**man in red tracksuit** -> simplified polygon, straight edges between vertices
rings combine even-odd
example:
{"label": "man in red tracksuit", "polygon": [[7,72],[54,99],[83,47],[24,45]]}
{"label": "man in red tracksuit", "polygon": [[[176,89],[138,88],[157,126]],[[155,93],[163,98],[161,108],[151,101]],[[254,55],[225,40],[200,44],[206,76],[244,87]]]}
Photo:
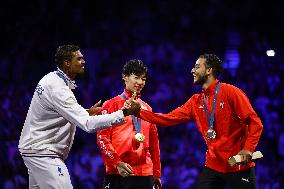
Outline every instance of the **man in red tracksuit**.
{"label": "man in red tracksuit", "polygon": [[[197,188],[208,189],[219,189],[228,184],[230,188],[247,189],[252,189],[256,188],[255,174],[254,169],[255,163],[251,161],[252,154],[257,146],[263,127],[261,121],[255,112],[245,94],[241,90],[234,86],[225,83],[221,83],[217,78],[222,69],[222,63],[216,55],[210,54],[205,54],[200,56],[191,72],[194,78],[194,84],[203,86],[201,94],[194,94],[186,103],[167,114],[155,113],[145,110],[140,110],[140,117],[145,120],[154,123],[168,126],[177,124],[191,120],[195,120],[200,131],[208,147],[206,154],[206,162],[198,181]],[[237,154],[241,154],[246,162],[236,166],[230,166],[227,159]]]}
{"label": "man in red tracksuit", "polygon": [[[157,189],[161,189],[161,172],[160,153],[158,135],[156,125],[140,119],[134,116],[127,116],[123,124],[113,128],[104,130],[97,132],[97,143],[101,150],[105,166],[106,166],[106,174],[104,182],[104,188],[115,189],[153,189],[153,185]],[[130,60],[123,66],[122,76],[125,83],[125,88],[123,93],[105,102],[102,107],[102,113],[110,113],[120,109],[123,107],[125,100],[129,100],[131,98],[139,99],[142,109],[152,111],[151,107],[146,103],[140,99],[141,91],[145,85],[147,73],[147,69],[144,65],[141,60]]]}

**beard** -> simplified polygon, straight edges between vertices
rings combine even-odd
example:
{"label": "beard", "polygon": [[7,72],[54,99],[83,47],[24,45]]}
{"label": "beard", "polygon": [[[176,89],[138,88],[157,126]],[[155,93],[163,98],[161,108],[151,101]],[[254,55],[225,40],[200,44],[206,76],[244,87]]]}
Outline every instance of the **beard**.
{"label": "beard", "polygon": [[196,85],[203,85],[207,80],[208,76],[204,74],[205,75],[202,75],[198,76],[196,82],[195,80],[193,84]]}

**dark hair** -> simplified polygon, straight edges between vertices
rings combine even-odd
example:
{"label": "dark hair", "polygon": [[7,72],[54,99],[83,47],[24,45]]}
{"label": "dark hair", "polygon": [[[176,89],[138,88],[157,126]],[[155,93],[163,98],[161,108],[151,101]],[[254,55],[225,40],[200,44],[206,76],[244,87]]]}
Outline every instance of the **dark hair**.
{"label": "dark hair", "polygon": [[73,56],[73,54],[72,53],[81,49],[78,46],[74,45],[61,45],[63,46],[59,46],[56,51],[55,56],[55,64],[60,67],[61,65],[62,67],[63,62],[66,61],[71,61]]}
{"label": "dark hair", "polygon": [[213,54],[204,54],[199,56],[201,57],[199,58],[203,58],[206,59],[206,68],[212,68],[213,70],[213,75],[216,79],[222,71],[223,69],[222,61],[219,59],[217,55]]}
{"label": "dark hair", "polygon": [[122,70],[122,74],[127,75],[125,76],[130,76],[132,74],[136,74],[134,75],[140,76],[144,74],[145,74],[146,78],[147,77],[148,71],[147,67],[145,66],[141,60],[137,59],[132,59],[134,60],[129,60],[124,66]]}

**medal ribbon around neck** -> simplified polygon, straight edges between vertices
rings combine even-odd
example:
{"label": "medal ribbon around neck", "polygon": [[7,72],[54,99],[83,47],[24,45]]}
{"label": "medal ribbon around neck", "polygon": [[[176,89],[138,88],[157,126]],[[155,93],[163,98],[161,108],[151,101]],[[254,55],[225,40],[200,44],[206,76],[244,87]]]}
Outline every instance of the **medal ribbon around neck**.
{"label": "medal ribbon around neck", "polygon": [[218,82],[217,87],[216,87],[214,96],[212,108],[211,117],[210,116],[206,103],[206,98],[204,94],[203,102],[206,114],[207,119],[209,124],[209,129],[213,129],[214,117],[215,110],[216,106],[216,104],[218,93],[220,89],[220,82]]}
{"label": "medal ribbon around neck", "polygon": [[[134,115],[131,115],[133,124],[134,124],[136,132],[137,133],[135,134],[140,133],[141,127],[141,120],[139,117],[137,122],[136,119]],[[125,101],[127,99],[125,94],[124,91],[121,95],[124,99]]]}

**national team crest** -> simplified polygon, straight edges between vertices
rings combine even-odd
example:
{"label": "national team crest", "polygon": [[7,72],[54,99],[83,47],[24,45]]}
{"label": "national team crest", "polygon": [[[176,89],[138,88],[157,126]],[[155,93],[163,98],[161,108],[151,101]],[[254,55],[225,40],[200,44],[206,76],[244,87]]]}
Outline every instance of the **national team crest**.
{"label": "national team crest", "polygon": [[224,102],[222,100],[220,103],[220,106],[223,110],[224,106]]}
{"label": "national team crest", "polygon": [[63,176],[63,173],[61,167],[58,167],[59,176]]}

